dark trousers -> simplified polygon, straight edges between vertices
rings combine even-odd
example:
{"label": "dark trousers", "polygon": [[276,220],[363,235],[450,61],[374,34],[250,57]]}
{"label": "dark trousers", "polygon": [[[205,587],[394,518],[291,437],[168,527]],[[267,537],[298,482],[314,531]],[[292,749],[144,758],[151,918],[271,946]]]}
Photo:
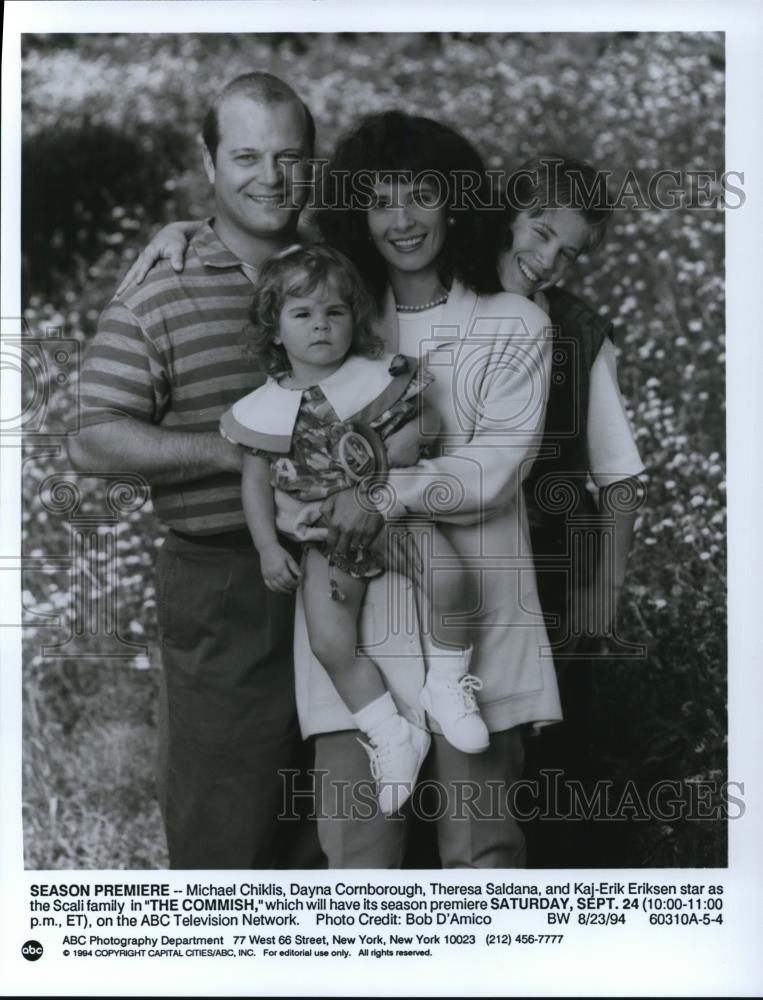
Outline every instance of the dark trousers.
{"label": "dark trousers", "polygon": [[[587,819],[576,814],[577,807],[572,787],[580,788],[585,796],[592,795],[594,786],[591,755],[593,707],[593,663],[588,657],[598,651],[601,642],[596,637],[583,637],[577,644],[574,659],[557,654],[555,660],[563,718],[561,723],[545,727],[526,741],[527,779],[538,784],[538,817],[525,825],[528,848],[528,865],[532,868],[576,868],[603,867],[600,845],[601,838],[612,825]],[[566,641],[573,597],[569,579],[564,573],[539,570],[537,574],[538,591],[544,613],[555,616],[559,624],[548,629],[551,643]],[[564,550],[563,541],[549,532],[547,536],[535,533],[533,537],[534,550],[557,555]]]}
{"label": "dark trousers", "polygon": [[525,866],[525,846],[523,833],[507,806],[507,791],[521,775],[523,763],[522,741],[517,729],[491,734],[489,750],[479,754],[465,754],[450,746],[441,735],[433,735],[431,749],[421,773],[417,790],[402,814],[386,817],[376,808],[368,758],[354,731],[321,734],[315,738],[315,762],[319,809],[318,826],[320,841],[331,869],[395,869],[403,866],[407,840],[407,827],[412,820],[422,826],[431,840],[429,855],[432,863],[424,862],[421,867],[434,867],[437,858],[443,868],[520,868]]}
{"label": "dark trousers", "polygon": [[[159,554],[157,566],[157,602],[163,671],[159,726],[159,795],[167,837],[171,869],[251,869],[275,867],[313,867],[322,865],[314,830],[305,832],[305,824],[293,820],[278,824],[278,814],[293,812],[284,801],[286,785],[278,771],[301,767],[303,750],[296,717],[292,660],[293,599],[267,590],[262,581],[257,553],[253,546],[219,547],[186,540],[170,532]],[[302,856],[296,845],[304,843]]]}
{"label": "dark trousers", "polygon": [[[528,845],[528,865],[532,868],[585,868],[602,866],[597,835],[604,832],[606,824],[595,823],[576,814],[571,786],[578,786],[586,797],[593,793],[590,753],[592,702],[592,665],[590,660],[583,659],[557,664],[557,671],[564,721],[544,728],[526,740],[527,779],[537,783],[538,793],[534,800],[538,810],[537,818],[527,823],[525,829]],[[589,646],[582,642],[578,648],[582,655]]]}

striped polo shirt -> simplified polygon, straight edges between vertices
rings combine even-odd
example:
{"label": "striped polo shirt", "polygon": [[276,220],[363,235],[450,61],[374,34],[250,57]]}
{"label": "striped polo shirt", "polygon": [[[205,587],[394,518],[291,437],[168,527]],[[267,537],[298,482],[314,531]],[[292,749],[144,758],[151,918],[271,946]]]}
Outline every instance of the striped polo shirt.
{"label": "striped polo shirt", "polygon": [[[81,376],[81,422],[84,427],[129,416],[170,430],[217,433],[221,413],[264,381],[245,352],[243,332],[252,295],[253,268],[246,268],[219,239],[207,221],[191,239],[183,273],[175,273],[167,261],[161,261],[139,286],[133,285],[108,305],[100,319],[97,333],[88,350]],[[207,534],[245,527],[238,474],[216,473],[198,480],[152,487],[152,499],[158,516],[171,528],[190,533]]]}

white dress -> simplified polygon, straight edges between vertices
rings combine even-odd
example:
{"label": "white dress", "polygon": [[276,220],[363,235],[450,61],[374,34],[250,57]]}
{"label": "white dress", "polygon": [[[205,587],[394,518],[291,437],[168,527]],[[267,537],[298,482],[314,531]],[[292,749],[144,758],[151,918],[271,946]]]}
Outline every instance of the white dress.
{"label": "white dress", "polygon": [[[403,350],[423,362],[435,379],[426,394],[439,413],[443,429],[438,455],[409,469],[391,470],[389,478],[395,500],[385,513],[432,517],[456,550],[477,586],[476,606],[467,609],[474,649],[470,669],[484,683],[479,699],[484,720],[493,732],[528,723],[542,724],[562,719],[555,673],[539,603],[521,485],[532,464],[542,435],[551,355],[550,320],[528,299],[507,293],[482,298],[455,283],[438,319],[421,314],[400,329],[391,296],[380,330],[391,354]],[[376,660],[402,712],[420,718],[417,696],[425,678],[410,583],[392,573],[370,583],[361,619],[361,636],[368,653]],[[300,719],[304,735],[354,728],[353,722],[321,665],[310,653],[303,616],[299,608],[295,630],[296,691]]]}

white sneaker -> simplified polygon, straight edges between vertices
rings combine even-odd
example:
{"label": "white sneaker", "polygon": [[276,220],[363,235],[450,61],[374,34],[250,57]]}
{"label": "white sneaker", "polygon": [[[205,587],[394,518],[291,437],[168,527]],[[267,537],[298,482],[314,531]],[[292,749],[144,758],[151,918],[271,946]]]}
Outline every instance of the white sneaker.
{"label": "white sneaker", "polygon": [[480,753],[489,747],[489,733],[480,713],[474,693],[482,688],[482,681],[475,676],[467,673],[459,675],[437,672],[431,669],[427,675],[426,682],[420,694],[420,702],[428,713],[439,725],[446,740],[457,749],[465,753]]}
{"label": "white sneaker", "polygon": [[371,738],[371,745],[358,740],[369,756],[371,773],[377,785],[377,795],[382,814],[389,815],[398,811],[411,795],[420,769],[429,749],[431,741],[429,734],[398,715],[389,725],[385,725],[381,733]]}

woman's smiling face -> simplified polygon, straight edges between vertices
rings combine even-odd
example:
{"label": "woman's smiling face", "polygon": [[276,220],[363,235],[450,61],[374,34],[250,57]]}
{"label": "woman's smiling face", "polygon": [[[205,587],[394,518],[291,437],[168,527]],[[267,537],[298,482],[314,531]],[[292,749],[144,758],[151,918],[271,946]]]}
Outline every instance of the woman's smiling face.
{"label": "woman's smiling face", "polygon": [[440,191],[427,182],[410,184],[404,180],[379,180],[374,184],[375,204],[368,212],[368,226],[370,238],[389,268],[406,273],[417,273],[429,270],[436,274],[437,261],[445,244],[447,229],[447,216]]}
{"label": "woman's smiling face", "polygon": [[592,232],[592,227],[577,210],[568,208],[546,209],[538,215],[520,211],[511,226],[512,246],[500,256],[499,265],[501,283],[504,289],[527,297],[560,281],[574,261],[585,248]]}

